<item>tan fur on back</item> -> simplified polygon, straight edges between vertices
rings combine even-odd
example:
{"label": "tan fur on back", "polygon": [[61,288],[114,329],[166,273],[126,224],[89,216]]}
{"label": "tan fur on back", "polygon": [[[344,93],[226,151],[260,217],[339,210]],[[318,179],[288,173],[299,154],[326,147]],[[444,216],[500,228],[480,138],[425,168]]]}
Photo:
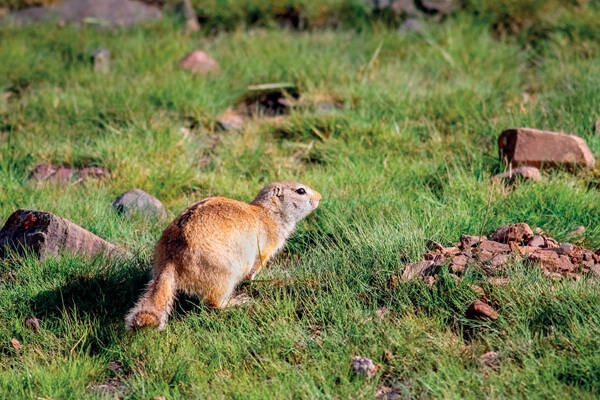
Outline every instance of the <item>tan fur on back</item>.
{"label": "tan fur on back", "polygon": [[207,198],[189,207],[174,220],[164,231],[155,248],[152,278],[145,292],[126,318],[128,328],[135,329],[150,326],[164,327],[174,299],[178,291],[197,296],[213,307],[224,307],[229,304],[236,286],[244,279],[252,279],[272,256],[283,247],[287,238],[293,231],[296,224],[318,206],[322,195],[297,182],[278,182],[265,187],[251,204],[222,197]]}

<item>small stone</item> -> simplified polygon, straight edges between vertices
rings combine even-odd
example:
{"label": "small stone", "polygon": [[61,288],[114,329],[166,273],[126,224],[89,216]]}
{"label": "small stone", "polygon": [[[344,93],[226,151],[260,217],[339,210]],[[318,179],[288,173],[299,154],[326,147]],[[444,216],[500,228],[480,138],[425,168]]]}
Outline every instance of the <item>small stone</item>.
{"label": "small stone", "polygon": [[545,241],[543,237],[536,235],[535,235],[527,241],[527,245],[533,247],[542,247],[545,245]]}
{"label": "small stone", "polygon": [[469,307],[466,312],[467,317],[471,318],[480,319],[484,319],[495,320],[498,318],[498,314],[492,307],[480,300],[476,300],[476,301],[472,303]]}
{"label": "small stone", "polygon": [[35,333],[39,333],[40,331],[40,323],[38,319],[34,317],[33,318],[29,318],[25,320],[25,326],[29,329]]}
{"label": "small stone", "polygon": [[219,72],[220,68],[218,63],[211,57],[205,52],[200,50],[197,50],[190,53],[180,60],[179,63],[180,67],[189,71],[195,74],[205,75],[209,73],[215,73]]}
{"label": "small stone", "polygon": [[565,252],[569,252],[573,251],[574,247],[573,244],[569,243],[560,243],[559,246],[560,249]]}
{"label": "small stone", "polygon": [[480,262],[486,262],[491,260],[498,254],[509,253],[511,250],[509,245],[489,240],[485,240],[480,242],[477,248],[475,249],[474,254]]}
{"label": "small stone", "polygon": [[595,264],[591,269],[591,270],[596,276],[600,276],[600,264]]}
{"label": "small stone", "polygon": [[22,346],[20,342],[15,338],[12,338],[11,341],[11,345],[16,352],[21,352],[22,350]]}
{"label": "small stone", "polygon": [[564,275],[568,272],[573,272],[575,269],[568,256],[559,254],[556,250],[550,249],[539,249],[530,255],[528,259],[531,263],[540,265],[546,275],[559,273]]}
{"label": "small stone", "polygon": [[119,363],[114,361],[110,361],[108,364],[108,368],[115,373],[119,374],[123,372],[123,366]]}
{"label": "small stone", "polygon": [[441,249],[442,255],[445,257],[453,257],[460,253],[460,249],[457,247],[446,247]]}
{"label": "small stone", "polygon": [[385,320],[386,315],[389,314],[389,309],[386,307],[381,307],[376,310],[376,314],[379,318],[381,321]]}
{"label": "small stone", "polygon": [[490,239],[498,242],[503,243],[516,242],[521,243],[525,241],[534,236],[533,232],[527,223],[518,223],[516,224],[510,224],[499,228],[491,235]]}
{"label": "small stone", "polygon": [[407,264],[402,275],[402,280],[409,281],[417,277],[423,277],[429,275],[433,270],[435,266],[434,262],[430,260],[426,260],[428,261],[424,261]]}
{"label": "small stone", "polygon": [[370,378],[376,374],[380,367],[380,365],[374,364],[372,360],[366,357],[354,356],[352,359],[352,366],[355,372],[359,375],[366,376],[364,377]]}
{"label": "small stone", "polygon": [[500,367],[499,353],[493,351],[489,351],[482,355],[479,359],[480,364],[485,367],[492,369],[496,369]]}
{"label": "small stone", "polygon": [[110,69],[110,51],[104,48],[100,47],[93,51],[93,57],[94,71],[100,73],[108,73]]}
{"label": "small stone", "polygon": [[525,128],[507,129],[500,136],[498,142],[501,157],[513,165],[518,166],[526,165],[538,168],[542,166],[557,166],[561,165],[570,166],[578,166],[588,168],[593,168],[595,164],[594,156],[583,139],[579,137],[562,133]]}
{"label": "small stone", "polygon": [[243,127],[245,122],[244,117],[237,112],[233,110],[229,109],[220,114],[217,118],[217,122],[220,128],[224,130],[241,130]]}
{"label": "small stone", "polygon": [[517,168],[513,169],[512,168],[507,171],[503,173],[498,174],[492,177],[492,182],[498,182],[504,180],[511,185],[518,177],[524,180],[537,181],[541,181],[542,177],[540,172],[538,168],[526,166],[522,166]]}
{"label": "small stone", "polygon": [[73,181],[76,183],[92,178],[103,178],[107,176],[108,172],[105,168],[95,167],[88,167],[81,169],[71,168],[49,164],[43,164],[35,167],[30,176],[30,180],[39,182],[50,181],[63,184]]}
{"label": "small stone", "polygon": [[451,262],[450,267],[452,271],[456,274],[458,274],[463,273],[466,265],[467,265],[468,259],[465,255],[459,254],[454,257]]}
{"label": "small stone", "polygon": [[489,266],[493,269],[495,270],[500,268],[504,266],[509,260],[509,254],[496,254],[489,262]]}
{"label": "small stone", "polygon": [[119,212],[129,216],[137,212],[143,214],[162,218],[166,217],[166,212],[162,203],[156,198],[140,189],[134,189],[120,195],[113,203],[113,207]]}
{"label": "small stone", "polygon": [[506,285],[510,282],[509,279],[510,278],[502,277],[489,277],[488,280],[489,283],[493,285],[501,286],[505,286]]}
{"label": "small stone", "polygon": [[464,250],[472,247],[484,240],[488,240],[486,236],[480,236],[466,235],[462,234],[460,238],[458,247],[462,250]]}
{"label": "small stone", "polygon": [[433,276],[427,276],[423,277],[424,282],[431,288],[434,285],[435,281],[435,277]]}

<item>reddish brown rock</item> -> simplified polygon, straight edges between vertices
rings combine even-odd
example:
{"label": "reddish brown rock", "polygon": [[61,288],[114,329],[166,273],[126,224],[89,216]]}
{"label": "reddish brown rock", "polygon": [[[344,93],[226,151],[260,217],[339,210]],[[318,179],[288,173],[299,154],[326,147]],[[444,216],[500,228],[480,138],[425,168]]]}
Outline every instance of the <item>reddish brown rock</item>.
{"label": "reddish brown rock", "polygon": [[190,53],[180,60],[179,63],[180,67],[189,71],[195,74],[205,75],[209,73],[217,73],[220,69],[219,65],[213,58],[203,51],[197,50]]}
{"label": "reddish brown rock", "polygon": [[506,265],[510,258],[509,254],[498,254],[493,257],[489,262],[488,265],[488,269],[496,270],[501,268],[505,265]]}
{"label": "reddish brown rock", "polygon": [[479,359],[480,364],[484,367],[492,369],[496,369],[500,367],[499,353],[493,351],[489,351],[482,355]]}
{"label": "reddish brown rock", "polygon": [[220,128],[224,130],[238,130],[242,129],[245,121],[244,117],[241,114],[234,110],[229,109],[220,114],[217,118],[217,122]]}
{"label": "reddish brown rock", "polygon": [[479,236],[467,235],[463,234],[460,238],[458,247],[462,250],[472,247],[477,244],[484,240],[488,240],[486,236]]}
{"label": "reddish brown rock", "polygon": [[501,157],[506,159],[514,166],[531,166],[539,168],[543,165],[548,166],[562,165],[571,166],[578,166],[588,168],[593,168],[595,163],[594,157],[584,140],[579,137],[562,133],[525,128],[507,129],[499,136],[498,145]]}
{"label": "reddish brown rock", "polygon": [[8,249],[19,252],[25,248],[29,249],[40,258],[48,256],[55,256],[64,251],[92,256],[100,254],[115,256],[126,256],[127,252],[104,240],[90,232],[67,220],[46,212],[30,210],[19,209],[10,216],[0,232],[0,257],[5,255]]}
{"label": "reddish brown rock", "polygon": [[459,254],[461,255],[456,255],[452,260],[450,267],[452,271],[453,272],[457,274],[463,273],[466,265],[467,265],[468,259],[465,255]]}
{"label": "reddish brown rock", "polygon": [[469,288],[475,292],[479,297],[483,297],[485,296],[485,292],[483,288],[477,285],[472,284],[468,284]]}
{"label": "reddish brown rock", "polygon": [[467,310],[466,314],[468,318],[477,319],[482,319],[495,320],[498,318],[498,314],[492,307],[480,300],[477,300],[471,304]]}
{"label": "reddish brown rock", "polygon": [[402,275],[402,280],[407,281],[411,280],[418,277],[424,277],[430,274],[434,270],[435,266],[434,262],[430,260],[423,261],[407,264]]}
{"label": "reddish brown rock", "polygon": [[545,241],[543,237],[537,235],[532,237],[527,241],[527,245],[531,247],[542,247],[545,245]]}
{"label": "reddish brown rock", "polygon": [[370,378],[375,375],[381,366],[374,364],[372,360],[366,357],[354,356],[352,359],[352,366],[354,370],[358,375],[362,375],[368,378]]}
{"label": "reddish brown rock", "polygon": [[15,338],[12,338],[11,341],[11,345],[16,352],[21,352],[22,350],[22,346],[20,342]]}
{"label": "reddish brown rock", "polygon": [[35,333],[39,333],[40,329],[40,324],[38,319],[34,317],[33,318],[29,318],[25,320],[25,326],[29,329],[33,331]]}
{"label": "reddish brown rock", "polygon": [[498,182],[504,180],[508,183],[512,183],[518,178],[525,180],[535,181],[539,181],[542,179],[541,174],[538,168],[526,166],[523,166],[513,169],[512,168],[507,171],[503,173],[498,174],[492,177],[492,182]]}
{"label": "reddish brown rock", "polygon": [[559,251],[552,249],[538,249],[529,256],[528,260],[532,263],[540,265],[545,274],[558,273],[565,275],[569,272],[573,272],[575,270],[575,266],[571,262],[568,256],[559,253]]}
{"label": "reddish brown rock", "polygon": [[491,235],[490,239],[501,243],[505,243],[514,242],[521,243],[525,241],[534,236],[533,232],[529,226],[525,223],[519,223],[515,224],[510,224],[499,228]]}
{"label": "reddish brown rock", "polygon": [[492,260],[496,255],[504,253],[509,253],[511,250],[509,245],[490,240],[483,240],[474,250],[474,256],[481,262],[486,262]]}

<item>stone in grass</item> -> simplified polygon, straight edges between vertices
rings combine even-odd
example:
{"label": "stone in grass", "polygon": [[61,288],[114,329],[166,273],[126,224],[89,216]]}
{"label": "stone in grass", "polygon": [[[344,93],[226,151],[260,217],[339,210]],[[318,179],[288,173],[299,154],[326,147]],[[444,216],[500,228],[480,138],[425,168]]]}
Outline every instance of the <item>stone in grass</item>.
{"label": "stone in grass", "polygon": [[424,277],[430,274],[434,270],[435,266],[434,261],[430,260],[423,261],[407,264],[402,275],[402,281],[409,281],[415,278],[420,277]]}
{"label": "stone in grass", "polygon": [[217,122],[220,129],[225,130],[238,130],[242,129],[245,121],[244,117],[241,114],[234,110],[228,109],[222,113],[217,116]]}
{"label": "stone in grass", "polygon": [[375,375],[380,368],[380,364],[374,364],[372,360],[368,358],[359,356],[352,356],[352,366],[356,374],[364,376],[370,378]]}
{"label": "stone in grass", "polygon": [[140,189],[133,189],[122,194],[113,202],[113,206],[118,212],[128,216],[132,215],[134,213],[138,213],[150,216],[154,216],[162,218],[166,217],[166,212],[162,203],[156,198]]}
{"label": "stone in grass", "polygon": [[500,367],[500,363],[499,354],[494,351],[490,351],[485,353],[479,358],[479,362],[482,367],[493,369],[497,369]]}
{"label": "stone in grass", "polygon": [[179,61],[179,66],[195,74],[204,75],[211,73],[218,73],[220,69],[219,64],[209,55],[203,51],[197,50],[190,53],[180,60]]}
{"label": "stone in grass", "polygon": [[129,256],[128,252],[104,240],[90,232],[67,220],[50,213],[41,211],[19,209],[10,216],[4,226],[0,231],[0,257],[4,257],[9,250],[21,252],[25,249],[29,249],[38,257],[42,259],[48,256],[56,256],[63,252],[93,256],[100,254],[107,256],[115,256],[124,257]]}
{"label": "stone in grass", "polygon": [[516,224],[511,224],[503,226],[499,228],[491,235],[490,239],[501,243],[505,243],[516,242],[521,243],[528,240],[534,236],[533,232],[527,223],[518,223]]}
{"label": "stone in grass", "polygon": [[29,329],[35,333],[39,333],[40,329],[40,323],[38,319],[34,317],[33,318],[29,318],[25,320],[25,326]]}
{"label": "stone in grass", "polygon": [[500,156],[514,166],[532,166],[538,168],[543,165],[548,166],[578,166],[586,168],[593,168],[595,164],[594,156],[583,139],[579,137],[562,133],[525,128],[507,129],[499,137],[498,144]]}
{"label": "stone in grass", "polygon": [[16,352],[21,352],[22,350],[22,346],[20,342],[16,338],[12,338],[11,341],[11,345]]}
{"label": "stone in grass", "polygon": [[526,166],[523,166],[513,169],[512,168],[507,171],[503,173],[498,174],[492,177],[492,182],[498,182],[504,180],[509,184],[513,184],[517,177],[526,180],[535,181],[539,181],[542,179],[541,174],[538,168]]}
{"label": "stone in grass", "polygon": [[41,164],[34,167],[29,179],[36,182],[52,181],[56,183],[63,183],[73,182],[77,183],[92,178],[103,178],[107,176],[108,172],[105,168],[95,167],[88,167],[80,169],[48,164]]}
{"label": "stone in grass", "polygon": [[473,319],[481,319],[494,320],[498,319],[498,313],[490,306],[481,300],[477,300],[471,304],[468,308],[466,312],[466,317]]}
{"label": "stone in grass", "polygon": [[110,69],[110,51],[104,48],[100,47],[93,51],[93,55],[92,55],[94,67],[94,71],[101,73],[108,73]]}

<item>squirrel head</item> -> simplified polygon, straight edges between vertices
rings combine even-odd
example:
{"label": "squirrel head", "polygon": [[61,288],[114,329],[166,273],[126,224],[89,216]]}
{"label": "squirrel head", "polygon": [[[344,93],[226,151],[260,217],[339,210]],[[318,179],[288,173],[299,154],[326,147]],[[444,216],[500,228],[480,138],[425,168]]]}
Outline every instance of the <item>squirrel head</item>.
{"label": "squirrel head", "polygon": [[321,199],[321,194],[305,185],[297,182],[289,181],[272,183],[263,188],[251,204],[263,206],[271,211],[285,222],[295,224],[304,218],[317,208]]}

